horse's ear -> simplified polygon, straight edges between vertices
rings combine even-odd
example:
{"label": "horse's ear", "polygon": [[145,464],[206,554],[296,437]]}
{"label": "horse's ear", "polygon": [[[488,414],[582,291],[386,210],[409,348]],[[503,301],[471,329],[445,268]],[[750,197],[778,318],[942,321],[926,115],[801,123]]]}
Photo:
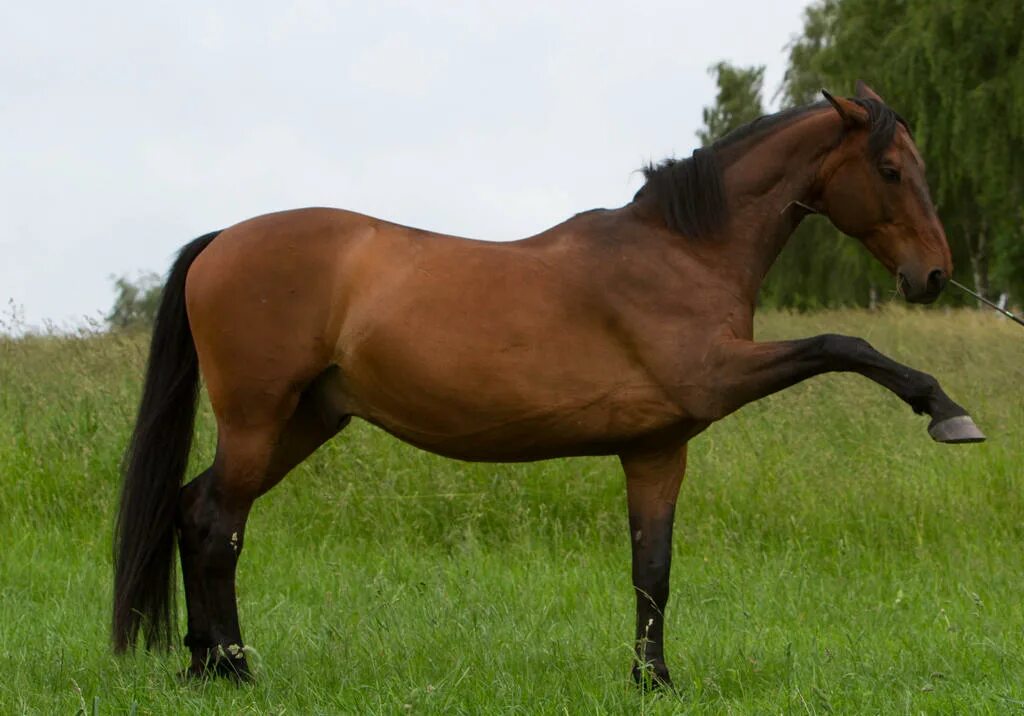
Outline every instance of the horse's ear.
{"label": "horse's ear", "polygon": [[884,104],[884,100],[862,80],[857,80],[855,86],[855,92],[857,97],[861,99],[869,99],[877,101]]}
{"label": "horse's ear", "polygon": [[827,99],[843,120],[845,125],[850,127],[859,126],[866,126],[870,120],[866,110],[858,104],[846,98],[840,97],[835,97],[825,89],[821,89],[823,96]]}

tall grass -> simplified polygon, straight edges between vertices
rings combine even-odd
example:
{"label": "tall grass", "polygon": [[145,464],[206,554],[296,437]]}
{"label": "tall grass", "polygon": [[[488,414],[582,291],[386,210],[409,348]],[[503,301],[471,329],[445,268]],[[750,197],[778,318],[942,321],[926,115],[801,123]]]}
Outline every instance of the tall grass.
{"label": "tall grass", "polygon": [[[1003,713],[1024,710],[1024,505],[1021,430],[1024,426],[1024,333],[1006,321],[971,311],[944,313],[891,308],[879,313],[766,314],[757,323],[760,340],[838,331],[863,336],[892,357],[934,374],[990,437],[986,445],[934,445],[926,434],[927,421],[880,388],[857,376],[825,376],[743,409],[694,441],[678,512],[666,647],[678,691],[650,697],[628,683],[633,611],[623,480],[615,459],[578,459],[513,466],[461,464],[419,452],[365,425],[352,425],[256,504],[239,573],[240,611],[258,681],[252,686],[176,681],[186,653],[115,658],[109,652],[110,539],[121,452],[130,430],[145,357],[144,339],[119,336],[0,338],[0,713],[312,713]],[[209,406],[202,405],[193,465],[199,471],[211,460],[214,436]]]}

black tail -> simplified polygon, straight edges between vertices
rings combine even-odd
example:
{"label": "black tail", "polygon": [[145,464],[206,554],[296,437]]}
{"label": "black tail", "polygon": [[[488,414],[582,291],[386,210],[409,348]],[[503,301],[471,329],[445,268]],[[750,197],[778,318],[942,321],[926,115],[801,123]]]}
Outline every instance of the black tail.
{"label": "black tail", "polygon": [[199,382],[198,359],[185,307],[185,284],[190,265],[220,232],[211,233],[197,239],[183,247],[169,274],[163,292],[152,335],[148,366],[136,424],[122,462],[123,484],[114,537],[114,562],[113,645],[117,653],[135,645],[141,627],[145,632],[147,647],[168,648],[176,631],[175,586],[173,582],[175,553],[174,525],[177,499],[190,452]]}

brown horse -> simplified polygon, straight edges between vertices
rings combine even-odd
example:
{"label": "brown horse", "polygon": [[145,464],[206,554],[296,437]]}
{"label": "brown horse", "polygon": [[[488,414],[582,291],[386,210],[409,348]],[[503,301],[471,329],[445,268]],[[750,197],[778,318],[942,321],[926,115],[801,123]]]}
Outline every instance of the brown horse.
{"label": "brown horse", "polygon": [[[838,98],[757,120],[690,158],[647,167],[645,186],[623,208],[585,212],[533,237],[510,243],[481,242],[426,232],[339,209],[304,209],[259,217],[188,243],[171,270],[157,318],[138,421],[128,449],[116,538],[113,638],[117,652],[134,645],[142,628],[150,645],[165,646],[173,637],[173,550],[179,546],[188,612],[189,673],[249,676],[236,608],[235,571],[252,502],[357,416],[422,449],[467,461],[527,461],[577,455],[618,455],[625,472],[636,598],[637,678],[669,682],[663,651],[663,614],[668,597],[673,517],[690,439],[743,405],[826,371],[856,371],[931,417],[930,434],[943,443],[984,439],[964,410],[946,396],[935,379],[884,357],[862,339],[837,335],[768,343],[753,342],[753,315],[760,283],[795,227],[808,212],[825,213],[836,227],[861,241],[893,274],[908,301],[929,302],[937,298],[952,270],[950,251],[928,193],[922,161],[904,121],[865,85],[858,84],[857,98]],[[209,468],[182,489],[201,369],[218,423],[217,457]]]}

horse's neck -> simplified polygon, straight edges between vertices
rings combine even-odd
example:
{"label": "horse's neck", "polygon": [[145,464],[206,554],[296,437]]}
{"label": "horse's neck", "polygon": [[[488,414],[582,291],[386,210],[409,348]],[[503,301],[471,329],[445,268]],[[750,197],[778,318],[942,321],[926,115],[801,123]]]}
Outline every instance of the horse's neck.
{"label": "horse's neck", "polygon": [[723,272],[736,283],[737,295],[742,296],[753,305],[763,279],[803,217],[809,213],[808,208],[815,197],[817,175],[825,155],[835,144],[839,131],[838,118],[832,111],[818,111],[810,114],[765,136],[754,139],[746,145],[726,149],[722,158],[725,190],[730,212],[730,220],[720,239]]}

